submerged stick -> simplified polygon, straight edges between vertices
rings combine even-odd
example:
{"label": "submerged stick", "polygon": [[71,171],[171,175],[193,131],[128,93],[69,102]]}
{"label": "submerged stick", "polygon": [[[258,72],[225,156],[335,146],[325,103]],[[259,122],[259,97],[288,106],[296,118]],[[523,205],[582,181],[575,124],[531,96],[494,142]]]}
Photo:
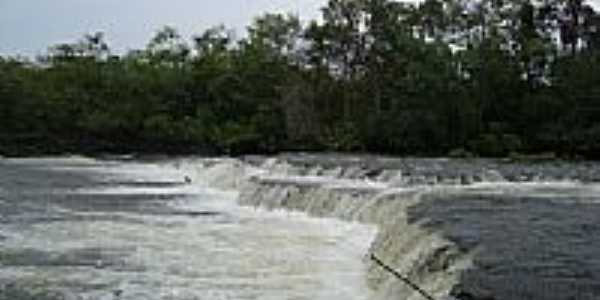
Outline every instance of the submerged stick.
{"label": "submerged stick", "polygon": [[370,256],[371,260],[372,260],[378,265],[388,272],[392,274],[400,280],[423,296],[425,299],[430,300],[435,300],[433,297],[424,290],[410,280],[408,277],[404,276],[389,266],[379,259],[376,255],[372,253]]}

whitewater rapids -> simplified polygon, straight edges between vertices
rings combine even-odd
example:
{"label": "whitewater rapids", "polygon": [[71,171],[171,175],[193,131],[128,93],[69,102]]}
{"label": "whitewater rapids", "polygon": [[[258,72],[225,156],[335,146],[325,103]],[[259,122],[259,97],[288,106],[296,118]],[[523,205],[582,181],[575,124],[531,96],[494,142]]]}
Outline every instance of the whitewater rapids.
{"label": "whitewater rapids", "polygon": [[201,184],[186,184],[184,178],[186,174],[169,161],[101,161],[83,158],[0,160],[0,300],[226,300],[231,299],[370,300],[370,292],[365,279],[366,267],[361,260],[375,234],[373,227],[339,221],[313,218],[301,213],[268,211],[239,206],[236,202],[237,192],[211,189]]}
{"label": "whitewater rapids", "polygon": [[398,299],[409,300],[424,299],[421,295],[369,260],[369,254],[374,253],[391,267],[407,277],[436,299],[451,297],[458,299],[503,300],[539,299],[551,300],[600,298],[600,242],[600,227],[600,167],[594,163],[553,162],[525,164],[491,160],[405,159],[351,156],[291,154],[273,158],[249,157],[239,160],[235,159],[191,161],[182,162],[179,166],[194,176],[194,181],[216,187],[239,190],[239,204],[275,210],[299,211],[313,216],[377,226],[377,236],[364,255],[363,262],[368,266],[367,279],[372,299]]}
{"label": "whitewater rapids", "polygon": [[589,300],[600,298],[600,165],[596,163],[548,162],[524,163],[495,160],[409,159],[363,156],[291,154],[274,157],[249,156],[240,158],[189,158],[140,161],[98,160],[84,158],[0,160],[0,300],[33,299],[53,300],[222,299],[299,299],[414,300],[424,297],[369,259],[371,253],[436,299],[487,300]]}

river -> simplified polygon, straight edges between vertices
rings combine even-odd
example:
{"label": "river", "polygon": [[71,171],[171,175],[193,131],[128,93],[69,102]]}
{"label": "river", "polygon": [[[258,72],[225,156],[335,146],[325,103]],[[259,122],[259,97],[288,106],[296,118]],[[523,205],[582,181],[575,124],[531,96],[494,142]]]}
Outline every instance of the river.
{"label": "river", "polygon": [[347,222],[312,218],[300,213],[273,211],[242,207],[236,204],[236,192],[211,190],[198,183],[185,184],[185,172],[164,162],[106,161],[74,157],[73,158],[9,159],[0,160],[0,300],[37,299],[205,299],[209,300],[230,299],[369,299],[369,292],[366,282],[364,257],[375,235],[374,227]]}

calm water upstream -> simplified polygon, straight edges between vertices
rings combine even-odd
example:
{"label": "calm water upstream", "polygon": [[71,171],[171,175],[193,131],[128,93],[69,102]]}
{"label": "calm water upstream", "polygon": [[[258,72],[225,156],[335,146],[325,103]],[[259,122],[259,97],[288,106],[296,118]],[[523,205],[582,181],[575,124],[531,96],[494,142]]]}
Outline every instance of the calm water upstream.
{"label": "calm water upstream", "polygon": [[365,281],[365,267],[362,260],[374,235],[373,228],[330,220],[319,220],[284,212],[265,212],[235,205],[236,193],[218,192],[204,189],[198,184],[184,184],[184,173],[168,165],[151,163],[98,161],[80,158],[54,159],[0,160],[0,300],[33,299],[329,299],[365,299],[369,297]]}

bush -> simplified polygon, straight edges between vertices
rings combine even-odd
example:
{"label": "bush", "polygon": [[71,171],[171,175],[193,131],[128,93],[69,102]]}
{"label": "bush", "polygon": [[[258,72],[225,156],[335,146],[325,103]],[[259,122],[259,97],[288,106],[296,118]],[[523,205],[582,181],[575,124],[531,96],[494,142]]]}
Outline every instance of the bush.
{"label": "bush", "polygon": [[495,135],[497,134],[488,134],[490,133],[479,136],[479,138],[470,142],[469,145],[470,150],[478,154],[483,156],[496,157],[505,156],[510,153],[517,152],[522,149],[522,144],[521,140],[517,135],[509,134]]}
{"label": "bush", "polygon": [[362,145],[359,138],[358,132],[355,127],[351,122],[340,122],[335,125],[330,127],[326,130],[324,135],[321,137],[321,141],[324,146],[330,150],[339,151],[349,151],[356,150],[360,149]]}

